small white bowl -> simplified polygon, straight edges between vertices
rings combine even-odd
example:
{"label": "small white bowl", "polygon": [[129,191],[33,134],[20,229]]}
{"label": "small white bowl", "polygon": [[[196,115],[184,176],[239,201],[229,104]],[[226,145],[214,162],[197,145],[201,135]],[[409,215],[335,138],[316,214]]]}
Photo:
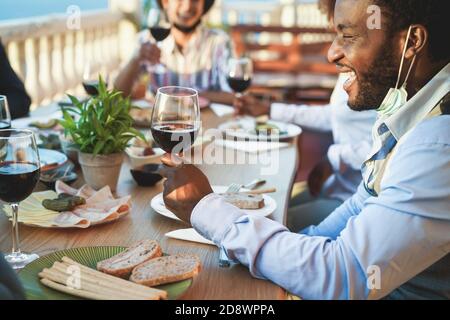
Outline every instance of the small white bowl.
{"label": "small white bowl", "polygon": [[141,147],[137,147],[132,146],[128,147],[127,147],[125,151],[130,161],[130,164],[132,168],[140,167],[141,166],[146,164],[155,163],[160,163],[161,156],[162,157],[165,153],[165,151],[159,148],[153,148],[153,150],[155,154],[148,156],[141,156],[142,153],[145,148]]}

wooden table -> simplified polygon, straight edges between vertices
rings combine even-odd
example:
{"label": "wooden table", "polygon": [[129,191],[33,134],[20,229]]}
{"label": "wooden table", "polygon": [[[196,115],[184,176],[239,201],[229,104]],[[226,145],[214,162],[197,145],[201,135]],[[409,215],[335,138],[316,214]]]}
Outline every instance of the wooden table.
{"label": "wooden table", "polygon": [[[137,187],[129,172],[129,166],[126,162],[122,167],[117,193],[120,196],[132,194],[132,209],[130,214],[113,223],[93,227],[86,229],[47,229],[24,226],[20,226],[21,249],[25,252],[35,252],[42,256],[57,250],[76,247],[108,245],[117,245],[126,246],[140,239],[155,239],[160,242],[164,252],[169,253],[187,252],[197,254],[202,262],[202,270],[193,283],[182,299],[284,299],[286,295],[284,290],[269,281],[255,279],[250,274],[247,268],[241,265],[236,265],[230,268],[222,268],[218,267],[219,253],[218,247],[168,238],[163,235],[172,230],[187,227],[183,223],[172,220],[160,215],[152,210],[150,206],[151,199],[158,193],[162,191],[162,183],[157,184],[154,188]],[[263,178],[267,180],[266,187],[277,187],[277,192],[271,195],[276,201],[278,206],[276,212],[272,216],[276,221],[284,222],[287,203],[297,166],[297,157],[296,142],[287,148],[280,149],[279,162],[280,172]],[[206,173],[212,184],[227,185],[232,182],[245,183],[260,177],[260,167],[256,165],[245,164],[243,165],[202,165],[198,166]],[[0,214],[0,251],[7,252],[11,249],[11,226],[4,214]],[[205,128],[216,127],[218,123],[223,122],[227,118],[218,118],[208,108],[202,112],[202,118]],[[83,182],[77,180],[77,187]]]}

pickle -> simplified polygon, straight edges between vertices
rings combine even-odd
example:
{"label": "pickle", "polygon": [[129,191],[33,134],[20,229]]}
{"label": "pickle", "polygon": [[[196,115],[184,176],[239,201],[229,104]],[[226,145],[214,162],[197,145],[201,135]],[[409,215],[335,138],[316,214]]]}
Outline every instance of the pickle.
{"label": "pickle", "polygon": [[58,194],[58,199],[62,199],[69,198],[73,197],[73,195],[65,193],[62,193]]}
{"label": "pickle", "polygon": [[58,124],[58,120],[54,119],[50,119],[49,121],[45,122],[35,121],[30,123],[29,126],[38,128],[39,129],[50,129],[54,127]]}
{"label": "pickle", "polygon": [[60,194],[57,199],[46,199],[42,201],[42,205],[47,209],[49,210],[61,212],[66,211],[70,211],[76,207],[77,206],[85,204],[86,202],[85,198],[76,196],[73,196],[65,194]]}

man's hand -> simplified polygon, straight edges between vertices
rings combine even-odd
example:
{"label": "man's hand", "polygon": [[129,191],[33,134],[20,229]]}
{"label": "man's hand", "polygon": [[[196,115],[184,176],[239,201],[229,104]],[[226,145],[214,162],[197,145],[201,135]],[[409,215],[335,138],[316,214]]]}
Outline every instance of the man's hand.
{"label": "man's hand", "polygon": [[141,45],[135,56],[135,59],[140,62],[145,61],[149,61],[152,65],[160,62],[161,51],[160,50],[156,45],[149,42],[146,42]]}
{"label": "man's hand", "polygon": [[308,184],[309,190],[312,196],[317,197],[320,193],[325,182],[333,173],[332,167],[328,159],[324,158],[315,166],[311,172],[308,177]]}
{"label": "man's hand", "polygon": [[193,164],[174,163],[171,159],[171,155],[165,155],[162,159],[163,165],[159,172],[162,175],[167,179],[164,183],[163,199],[167,208],[174,213],[177,217],[186,222],[190,223],[191,214],[194,208],[201,199],[207,195],[213,192],[210,184],[206,176],[197,168]]}
{"label": "man's hand", "polygon": [[233,103],[237,114],[242,115],[250,115],[255,117],[263,115],[269,115],[270,111],[270,103],[259,100],[251,95],[245,95],[235,99]]}

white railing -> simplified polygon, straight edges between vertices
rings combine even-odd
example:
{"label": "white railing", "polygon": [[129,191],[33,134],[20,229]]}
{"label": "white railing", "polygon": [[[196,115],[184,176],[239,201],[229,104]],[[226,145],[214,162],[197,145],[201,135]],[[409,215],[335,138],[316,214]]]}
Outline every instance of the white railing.
{"label": "white railing", "polygon": [[[140,0],[109,0],[109,9],[83,12],[80,17],[79,29],[69,28],[67,14],[54,14],[43,17],[35,17],[23,19],[0,21],[0,37],[7,50],[10,61],[14,69],[24,81],[27,90],[32,98],[32,109],[63,97],[64,93],[82,94],[81,84],[87,62],[89,62],[91,75],[102,73],[108,74],[111,78],[136,45],[134,38],[137,30],[121,12],[125,12],[128,19],[134,13],[133,19],[139,19]],[[284,4],[247,4],[243,0],[238,7],[228,6],[226,0],[217,0],[216,4],[207,17],[210,24],[227,26],[242,23],[254,23],[269,25],[315,27],[326,26],[326,19],[318,10],[316,4],[295,4],[294,0]],[[268,36],[261,36],[261,42],[268,42],[278,40]],[[285,43],[293,40],[287,37]]]}
{"label": "white railing", "polygon": [[91,74],[102,72],[109,73],[120,66],[120,52],[119,25],[122,19],[122,14],[106,10],[96,11],[84,12],[80,17],[80,23],[77,28],[72,28],[67,24],[68,16],[64,14],[5,21],[0,23],[0,37],[7,50],[10,62],[17,73],[23,79],[28,92],[32,98],[32,109],[38,106],[62,97],[65,92],[75,93],[80,92],[80,86],[86,64],[89,60]]}

